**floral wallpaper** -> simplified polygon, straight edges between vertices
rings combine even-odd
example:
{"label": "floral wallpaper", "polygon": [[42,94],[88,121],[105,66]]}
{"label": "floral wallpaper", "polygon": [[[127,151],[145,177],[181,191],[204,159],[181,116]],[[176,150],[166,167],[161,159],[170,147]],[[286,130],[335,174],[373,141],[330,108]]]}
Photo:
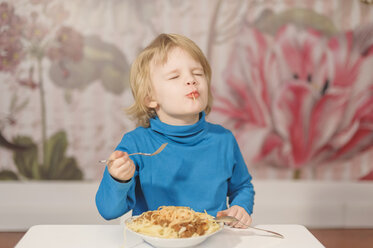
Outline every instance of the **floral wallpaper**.
{"label": "floral wallpaper", "polygon": [[65,1],[49,0],[15,0],[0,2],[0,180],[99,180],[104,167],[96,161],[106,158],[112,152],[125,132],[135,128],[134,124],[122,110],[132,102],[128,79],[130,64],[139,52],[159,33],[178,33],[188,36],[200,46],[210,61],[213,71],[214,107],[208,121],[221,124],[233,131],[238,141],[250,171],[255,179],[362,180],[373,180],[373,59],[373,5],[361,0],[308,0],[303,1],[287,0],[239,1],[206,0],[200,1],[96,0]]}

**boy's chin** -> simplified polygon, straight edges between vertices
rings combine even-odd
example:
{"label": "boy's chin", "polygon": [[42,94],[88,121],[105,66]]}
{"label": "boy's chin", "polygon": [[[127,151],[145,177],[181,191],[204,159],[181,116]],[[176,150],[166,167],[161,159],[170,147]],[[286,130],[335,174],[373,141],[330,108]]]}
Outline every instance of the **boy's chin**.
{"label": "boy's chin", "polygon": [[195,106],[191,107],[190,111],[192,115],[193,114],[198,114],[205,110],[206,108],[206,106],[201,106],[201,105],[199,106]]}
{"label": "boy's chin", "polygon": [[201,113],[204,109],[200,108],[193,110],[187,113],[188,114],[193,115],[197,115]]}
{"label": "boy's chin", "polygon": [[196,109],[194,110],[188,110],[183,112],[180,116],[184,116],[185,117],[189,116],[190,117],[199,115],[203,110],[201,109]]}

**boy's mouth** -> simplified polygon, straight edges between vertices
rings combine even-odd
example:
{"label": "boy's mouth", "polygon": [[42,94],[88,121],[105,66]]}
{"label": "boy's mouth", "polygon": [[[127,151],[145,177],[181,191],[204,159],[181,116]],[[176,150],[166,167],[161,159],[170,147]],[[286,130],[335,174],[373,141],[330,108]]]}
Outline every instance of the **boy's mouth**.
{"label": "boy's mouth", "polygon": [[200,94],[199,93],[198,91],[194,91],[192,92],[191,92],[185,96],[189,97],[188,98],[194,99],[198,98]]}

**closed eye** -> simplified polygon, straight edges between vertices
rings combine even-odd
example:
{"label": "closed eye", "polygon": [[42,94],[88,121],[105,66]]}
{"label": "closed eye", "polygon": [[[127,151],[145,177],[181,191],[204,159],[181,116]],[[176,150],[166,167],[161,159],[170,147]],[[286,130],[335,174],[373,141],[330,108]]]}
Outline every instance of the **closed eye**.
{"label": "closed eye", "polygon": [[176,79],[180,76],[177,75],[175,76],[174,76],[168,79],[171,80]]}
{"label": "closed eye", "polygon": [[194,75],[199,76],[203,76],[205,74],[201,73],[194,73]]}

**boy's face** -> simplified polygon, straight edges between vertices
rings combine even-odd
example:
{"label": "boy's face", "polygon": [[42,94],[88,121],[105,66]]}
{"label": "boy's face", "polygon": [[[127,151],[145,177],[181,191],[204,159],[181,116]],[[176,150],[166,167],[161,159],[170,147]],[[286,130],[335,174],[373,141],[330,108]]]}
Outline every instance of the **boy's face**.
{"label": "boy's face", "polygon": [[200,112],[206,108],[208,101],[208,87],[206,77],[203,69],[200,63],[192,58],[187,52],[180,48],[176,47],[169,52],[167,61],[164,65],[160,64],[151,63],[150,68],[150,77],[152,82],[153,90],[151,98],[147,106],[155,109],[160,120],[168,124],[175,125],[179,125],[192,124],[198,121]]}

